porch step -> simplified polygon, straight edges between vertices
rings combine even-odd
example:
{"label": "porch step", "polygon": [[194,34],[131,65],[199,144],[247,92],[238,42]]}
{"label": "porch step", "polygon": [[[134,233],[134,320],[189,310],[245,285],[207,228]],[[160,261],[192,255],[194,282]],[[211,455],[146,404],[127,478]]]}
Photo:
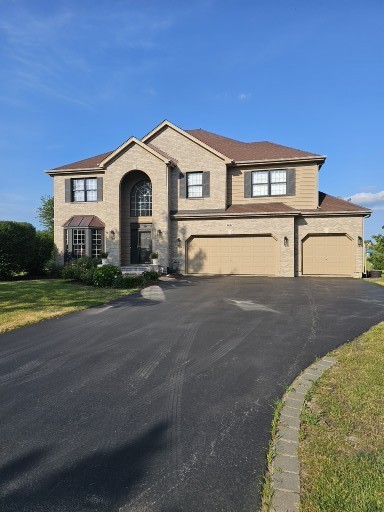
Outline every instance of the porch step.
{"label": "porch step", "polygon": [[150,265],[148,264],[138,264],[136,265],[132,265],[124,266],[120,267],[122,274],[133,274],[138,275],[136,274],[141,274],[146,271],[150,270]]}

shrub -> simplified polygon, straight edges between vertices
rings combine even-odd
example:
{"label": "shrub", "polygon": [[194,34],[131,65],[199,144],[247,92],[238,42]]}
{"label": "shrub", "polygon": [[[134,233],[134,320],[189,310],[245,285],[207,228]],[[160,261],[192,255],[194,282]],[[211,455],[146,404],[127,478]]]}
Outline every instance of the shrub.
{"label": "shrub", "polygon": [[99,260],[95,258],[85,257],[85,256],[76,260],[72,260],[68,265],[66,265],[62,271],[62,277],[66,279],[78,280],[82,281],[84,276],[86,284],[93,284],[88,282],[90,278],[91,272],[93,274],[97,267]]}
{"label": "shrub", "polygon": [[143,286],[144,282],[142,276],[134,275],[121,275],[116,278],[113,284],[114,289],[115,288],[124,289],[128,289],[137,288]]}
{"label": "shrub", "polygon": [[112,265],[105,265],[95,269],[93,276],[93,282],[92,280],[94,286],[103,287],[113,286],[114,282],[117,277],[122,275],[120,269]]}
{"label": "shrub", "polygon": [[35,275],[41,275],[46,273],[45,269],[47,262],[51,259],[53,255],[54,245],[53,236],[51,232],[45,231],[36,231],[35,244],[34,258],[30,267],[28,271]]}
{"label": "shrub", "polygon": [[45,268],[44,269],[47,277],[52,278],[57,278],[62,277],[62,275],[63,267],[55,262],[55,260],[51,259],[45,264]]}
{"label": "shrub", "polygon": [[147,271],[143,273],[143,277],[145,281],[151,281],[158,280],[159,278],[159,273],[155,271],[151,270],[153,271]]}
{"label": "shrub", "polygon": [[96,269],[95,267],[90,267],[92,268],[85,269],[80,271],[79,278],[79,280],[85,284],[89,285],[93,285],[93,280]]}
{"label": "shrub", "polygon": [[16,274],[24,272],[29,272],[33,269],[36,247],[36,230],[31,224],[23,222],[5,221],[0,221],[0,279],[7,279]]}

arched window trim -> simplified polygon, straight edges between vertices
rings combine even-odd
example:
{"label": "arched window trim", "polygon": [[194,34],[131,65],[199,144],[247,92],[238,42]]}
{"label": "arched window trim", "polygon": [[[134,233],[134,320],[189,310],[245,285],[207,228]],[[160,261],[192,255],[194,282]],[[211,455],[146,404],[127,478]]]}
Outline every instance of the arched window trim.
{"label": "arched window trim", "polygon": [[136,183],[133,187],[131,191],[130,198],[130,217],[152,216],[152,191],[151,182],[147,180],[143,180]]}

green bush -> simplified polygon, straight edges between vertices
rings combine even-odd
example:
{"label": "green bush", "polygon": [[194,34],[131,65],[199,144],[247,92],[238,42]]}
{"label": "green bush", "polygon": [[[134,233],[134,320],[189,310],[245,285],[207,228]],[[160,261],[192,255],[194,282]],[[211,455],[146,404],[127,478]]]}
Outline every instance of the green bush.
{"label": "green bush", "polygon": [[138,288],[144,286],[145,282],[145,281],[142,275],[121,275],[116,278],[113,284],[114,289],[115,288],[126,289]]}
{"label": "green bush", "polygon": [[121,270],[113,265],[105,265],[95,269],[93,276],[93,282],[92,280],[94,286],[103,287],[111,287],[114,285],[115,279],[122,275]]}
{"label": "green bush", "polygon": [[90,283],[89,281],[91,273],[92,273],[92,278],[94,272],[97,267],[99,260],[95,258],[92,258],[84,256],[76,260],[72,260],[68,265],[66,265],[62,271],[62,278],[83,281],[82,277],[84,277],[86,284],[92,284],[92,279]]}
{"label": "green bush", "polygon": [[153,271],[147,271],[143,273],[143,277],[145,281],[154,281],[159,279],[159,273],[155,271],[151,270]]}
{"label": "green bush", "polygon": [[32,264],[28,270],[31,274],[39,276],[46,273],[45,267],[48,262],[52,257],[54,248],[53,234],[47,231],[36,231],[35,244],[34,258]]}
{"label": "green bush", "polygon": [[8,279],[15,275],[33,270],[37,243],[36,238],[36,230],[31,224],[23,222],[5,221],[0,221],[0,279]]}
{"label": "green bush", "polygon": [[62,277],[63,266],[57,264],[53,258],[46,263],[44,268],[46,276],[50,278],[57,278]]}
{"label": "green bush", "polygon": [[[374,242],[369,241],[369,246],[372,251],[372,253],[369,258],[369,260],[372,266],[372,269],[380,270],[384,270],[384,234],[377,234],[372,237]],[[384,231],[384,226],[382,228]]]}

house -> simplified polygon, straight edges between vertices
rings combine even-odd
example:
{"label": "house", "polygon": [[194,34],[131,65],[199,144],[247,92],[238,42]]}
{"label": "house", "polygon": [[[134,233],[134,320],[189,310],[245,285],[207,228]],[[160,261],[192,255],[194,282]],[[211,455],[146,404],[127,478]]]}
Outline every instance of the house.
{"label": "house", "polygon": [[140,140],[132,137],[115,150],[47,171],[54,178],[55,238],[58,260],[63,262],[65,255],[75,257],[82,255],[99,256],[101,251],[108,251],[111,262],[118,267],[148,263],[151,251],[159,252],[159,265],[188,274],[233,274],[281,276],[320,275],[361,277],[363,270],[363,219],[371,214],[370,210],[318,191],[318,173],[325,161],[323,156],[268,142],[241,142],[199,129],[185,131],[165,120]]}

